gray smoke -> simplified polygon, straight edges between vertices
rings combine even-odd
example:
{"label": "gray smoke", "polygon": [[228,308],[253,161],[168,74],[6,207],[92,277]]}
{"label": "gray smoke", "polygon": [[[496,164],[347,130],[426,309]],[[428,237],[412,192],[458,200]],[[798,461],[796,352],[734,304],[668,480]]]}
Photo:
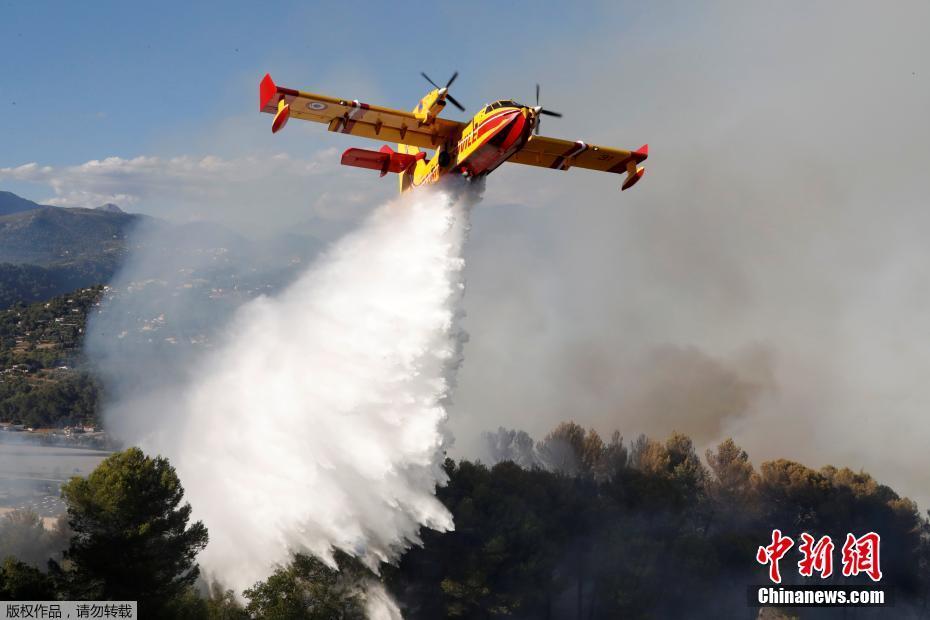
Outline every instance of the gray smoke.
{"label": "gray smoke", "polygon": [[573,419],[606,435],[617,428],[626,436],[686,431],[706,446],[730,434],[758,460],[789,457],[816,467],[828,463],[864,469],[927,504],[930,390],[924,378],[930,365],[924,335],[929,333],[927,165],[930,160],[930,66],[930,45],[924,31],[930,12],[926,3],[897,3],[887,11],[857,2],[808,4],[599,6],[586,35],[568,49],[527,49],[527,72],[545,85],[546,104],[565,113],[564,120],[548,122],[543,134],[634,148],[650,142],[645,179],[630,192],[617,192],[620,179],[576,169],[563,173],[508,165],[493,174],[484,207],[476,213],[468,261],[467,329],[472,335],[452,417],[458,450],[478,452],[477,434],[504,424],[541,438],[561,420]]}

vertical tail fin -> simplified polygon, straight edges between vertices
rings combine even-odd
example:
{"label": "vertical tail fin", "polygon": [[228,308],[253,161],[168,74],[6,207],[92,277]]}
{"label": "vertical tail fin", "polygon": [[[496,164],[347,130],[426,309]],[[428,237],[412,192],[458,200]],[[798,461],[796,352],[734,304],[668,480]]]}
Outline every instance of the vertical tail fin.
{"label": "vertical tail fin", "polygon": [[[418,167],[424,165],[421,159],[416,164],[399,175],[399,191],[402,193],[411,187],[413,183],[414,176]],[[414,146],[398,143],[397,146],[397,152],[403,154],[407,154],[415,156],[421,152],[420,148]]]}

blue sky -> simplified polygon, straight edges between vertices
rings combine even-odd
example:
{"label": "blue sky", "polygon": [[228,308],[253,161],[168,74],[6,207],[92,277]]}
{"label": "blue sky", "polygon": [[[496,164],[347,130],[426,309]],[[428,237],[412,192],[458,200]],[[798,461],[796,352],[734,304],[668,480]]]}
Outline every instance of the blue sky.
{"label": "blue sky", "polygon": [[[0,168],[36,161],[59,166],[109,156],[131,157],[154,152],[208,153],[206,145],[179,139],[215,126],[225,118],[255,113],[258,79],[269,70],[281,84],[408,108],[413,106],[426,87],[418,73],[423,69],[438,81],[459,70],[456,94],[472,111],[486,99],[508,96],[530,97],[536,77],[532,73],[534,50],[571,45],[573,37],[585,37],[597,23],[602,10],[593,4],[585,10],[565,11],[562,3],[470,3],[464,12],[461,5],[363,2],[348,6],[344,3],[162,2],[35,3],[0,1],[0,74],[4,75],[0,105]],[[512,73],[515,93],[495,93],[487,88],[488,77]],[[269,120],[254,115],[256,125]],[[354,87],[367,92],[343,92]]]}
{"label": "blue sky", "polygon": [[[317,126],[294,127],[272,137],[269,118],[257,113],[257,84],[266,71],[281,85],[410,110],[429,87],[418,73],[422,70],[439,82],[460,71],[454,94],[472,113],[486,102],[501,98],[531,100],[536,81],[543,83],[543,103],[564,112],[585,103],[570,95],[579,49],[596,46],[588,70],[603,62],[600,50],[618,51],[620,42],[639,37],[667,36],[689,17],[667,9],[664,15],[640,8],[640,4],[592,3],[567,9],[562,2],[531,2],[440,4],[362,2],[347,8],[344,3],[164,2],[31,3],[0,0],[0,187],[41,202],[66,206],[94,206],[108,200],[135,211],[170,216],[180,210],[187,217],[209,217],[208,205],[230,203],[230,195],[260,195],[259,185],[288,185],[301,194],[331,194],[322,178],[344,177],[345,170],[334,171],[340,150],[356,145]],[[187,184],[202,157],[217,158],[229,166],[225,177],[203,174],[195,191],[181,191],[175,180],[182,175]],[[251,158],[267,159],[281,154],[315,170],[313,182],[293,178],[307,173],[253,165]],[[248,191],[205,199],[206,185],[214,195],[221,182],[247,174],[255,180]],[[389,195],[394,185],[370,183],[363,191],[377,199]],[[587,120],[585,107],[556,126],[566,130]],[[617,80],[616,66],[606,65],[608,84]],[[110,157],[108,169],[87,167]],[[450,108],[452,118],[468,118]]]}

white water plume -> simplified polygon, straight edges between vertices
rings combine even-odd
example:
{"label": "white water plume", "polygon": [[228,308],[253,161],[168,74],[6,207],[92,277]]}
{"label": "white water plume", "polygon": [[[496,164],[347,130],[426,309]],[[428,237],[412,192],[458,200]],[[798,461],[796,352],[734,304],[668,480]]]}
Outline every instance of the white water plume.
{"label": "white water plume", "polygon": [[[137,396],[109,408],[112,428],[150,453],[166,455],[177,469],[195,516],[208,526],[210,543],[198,559],[206,572],[239,591],[268,576],[276,564],[286,563],[293,551],[307,551],[332,562],[332,549],[342,549],[374,567],[419,541],[418,530],[423,526],[443,531],[453,528],[451,515],[435,497],[435,487],[446,479],[441,464],[447,439],[444,429],[447,398],[460,355],[462,338],[455,319],[463,289],[461,252],[466,233],[469,200],[443,191],[416,191],[379,208],[355,231],[338,242],[279,296],[257,298],[240,307],[217,347],[201,358],[172,397]],[[165,420],[152,434],[152,417]]]}

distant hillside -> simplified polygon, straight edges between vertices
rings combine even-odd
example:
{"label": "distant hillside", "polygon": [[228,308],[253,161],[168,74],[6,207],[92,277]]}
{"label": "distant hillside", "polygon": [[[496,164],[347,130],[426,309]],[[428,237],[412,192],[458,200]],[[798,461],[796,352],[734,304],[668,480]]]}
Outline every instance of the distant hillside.
{"label": "distant hillside", "polygon": [[75,289],[92,286],[110,281],[120,263],[113,261],[86,261],[64,265],[45,267],[27,264],[0,263],[0,311],[19,303],[29,304],[47,300],[58,295],[62,295]]}
{"label": "distant hillside", "polygon": [[13,263],[26,263],[43,266],[59,265],[89,260],[98,260],[123,251],[127,233],[141,217],[110,209],[87,209],[38,206],[34,208],[0,217],[0,262]]}
{"label": "distant hillside", "polygon": [[26,199],[20,197],[10,192],[0,191],[0,216],[8,215],[34,209],[38,209],[40,205]]}
{"label": "distant hillside", "polygon": [[0,311],[17,303],[35,303],[80,288],[109,283],[128,255],[127,240],[139,226],[151,227],[146,233],[134,238],[132,252],[144,258],[134,272],[136,277],[164,278],[163,268],[166,262],[190,268],[182,273],[184,280],[174,283],[184,291],[218,288],[232,290],[247,297],[270,289],[289,281],[301,267],[302,262],[314,255],[324,244],[315,236],[293,232],[259,241],[246,238],[216,222],[195,221],[176,224],[148,216],[126,213],[111,202],[95,208],[68,208],[40,205],[7,192],[0,192]]}
{"label": "distant hillside", "polygon": [[0,310],[16,304],[42,301],[78,288],[107,283],[121,264],[126,251],[125,239],[135,225],[148,217],[124,213],[117,205],[107,203],[94,209],[68,208],[41,205],[8,192],[0,192]]}

